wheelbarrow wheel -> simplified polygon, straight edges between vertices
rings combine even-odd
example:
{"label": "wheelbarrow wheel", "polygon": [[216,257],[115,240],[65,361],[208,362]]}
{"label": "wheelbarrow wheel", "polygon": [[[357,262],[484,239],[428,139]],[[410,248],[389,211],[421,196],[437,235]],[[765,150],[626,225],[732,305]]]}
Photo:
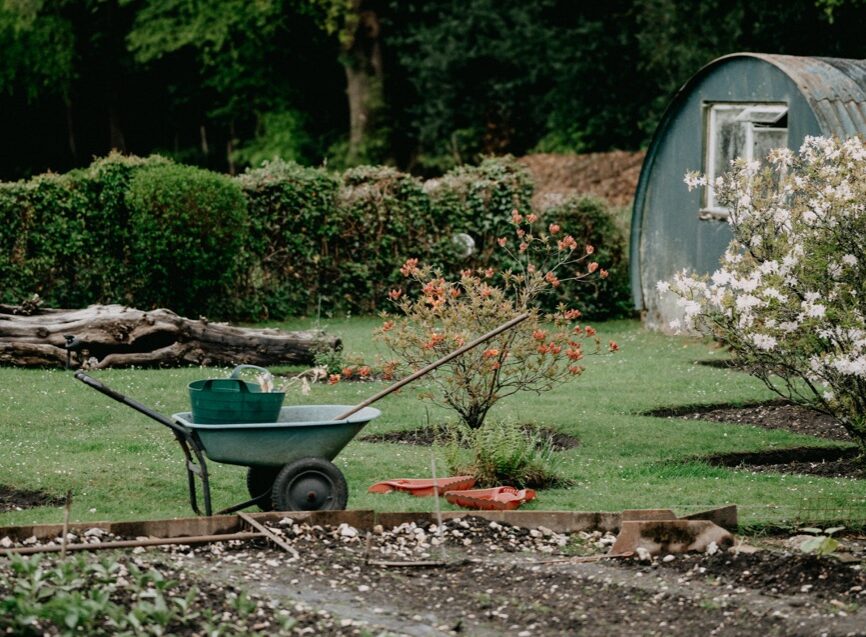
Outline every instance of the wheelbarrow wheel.
{"label": "wheelbarrow wheel", "polygon": [[271,496],[274,483],[282,467],[262,466],[252,466],[248,468],[246,482],[248,492],[251,498],[257,498],[260,496],[266,496],[260,498],[256,504],[263,511],[270,511],[274,508]]}
{"label": "wheelbarrow wheel", "polygon": [[274,509],[280,511],[319,510],[345,510],[348,498],[348,490],[346,481],[341,471],[331,462],[322,458],[306,457],[285,465],[280,471],[273,485],[272,498]]}

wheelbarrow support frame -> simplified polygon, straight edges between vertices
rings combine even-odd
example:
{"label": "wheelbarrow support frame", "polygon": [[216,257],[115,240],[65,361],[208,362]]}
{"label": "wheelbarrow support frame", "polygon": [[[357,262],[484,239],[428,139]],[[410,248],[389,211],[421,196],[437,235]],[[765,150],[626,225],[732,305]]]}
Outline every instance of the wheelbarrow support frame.
{"label": "wheelbarrow support frame", "polygon": [[[76,379],[114,400],[130,407],[169,428],[174,435],[184,454],[191,508],[198,515],[213,516],[208,470],[202,446],[198,440],[196,432],[188,430],[165,416],[151,409],[145,405],[114,390],[82,371],[77,371],[74,375]],[[255,504],[266,494],[260,496],[217,512],[219,514],[231,513]],[[199,506],[196,478],[200,479],[204,512]]]}

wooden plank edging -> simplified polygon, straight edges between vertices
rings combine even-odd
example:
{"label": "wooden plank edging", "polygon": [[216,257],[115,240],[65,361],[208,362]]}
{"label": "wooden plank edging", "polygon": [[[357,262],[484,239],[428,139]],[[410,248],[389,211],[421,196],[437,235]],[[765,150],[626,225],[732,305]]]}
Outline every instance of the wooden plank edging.
{"label": "wooden plank edging", "polygon": [[[244,523],[238,515],[129,521],[101,521],[69,523],[68,532],[79,534],[91,528],[98,528],[122,537],[156,537],[167,538],[235,533],[243,531]],[[442,511],[443,520],[472,516],[526,528],[546,527],[556,532],[594,531],[618,531],[621,517],[620,513],[603,512],[555,511]],[[336,526],[345,523],[362,531],[372,530],[374,526],[381,525],[388,528],[411,522],[427,525],[436,523],[436,515],[432,512],[377,512],[369,510],[304,512],[295,511],[251,513],[251,517],[260,522],[275,522],[287,517],[297,522],[323,526]],[[0,526],[0,538],[6,537],[16,542],[34,536],[40,541],[56,538],[62,534],[63,524]]]}

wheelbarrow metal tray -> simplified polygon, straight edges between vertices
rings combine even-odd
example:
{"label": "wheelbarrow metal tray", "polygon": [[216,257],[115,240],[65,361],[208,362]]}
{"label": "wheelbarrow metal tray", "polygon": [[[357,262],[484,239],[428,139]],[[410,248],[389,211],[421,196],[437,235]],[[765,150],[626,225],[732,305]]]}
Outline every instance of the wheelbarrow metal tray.
{"label": "wheelbarrow metal tray", "polygon": [[214,461],[245,466],[281,466],[304,457],[318,457],[332,460],[368,422],[382,414],[378,409],[367,407],[344,420],[333,420],[340,414],[345,412],[349,406],[343,405],[312,405],[308,406],[288,406],[281,409],[278,421],[271,423],[248,423],[211,425],[193,423],[191,412],[174,413],[173,418],[178,424],[195,432],[207,457]]}

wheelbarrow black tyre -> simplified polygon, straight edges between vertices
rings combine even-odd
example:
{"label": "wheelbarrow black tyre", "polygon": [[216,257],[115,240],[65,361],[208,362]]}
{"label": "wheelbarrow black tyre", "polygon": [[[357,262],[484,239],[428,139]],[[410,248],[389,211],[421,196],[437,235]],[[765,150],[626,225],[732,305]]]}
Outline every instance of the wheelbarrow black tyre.
{"label": "wheelbarrow black tyre", "polygon": [[331,462],[323,458],[306,457],[285,465],[280,471],[273,485],[272,498],[274,509],[280,511],[317,510],[342,510],[346,508],[348,497],[348,487],[342,472]]}
{"label": "wheelbarrow black tyre", "polygon": [[256,504],[263,511],[270,511],[274,509],[271,495],[273,490],[274,483],[282,467],[251,466],[248,469],[246,481],[248,492],[251,498],[255,498],[264,495]]}

